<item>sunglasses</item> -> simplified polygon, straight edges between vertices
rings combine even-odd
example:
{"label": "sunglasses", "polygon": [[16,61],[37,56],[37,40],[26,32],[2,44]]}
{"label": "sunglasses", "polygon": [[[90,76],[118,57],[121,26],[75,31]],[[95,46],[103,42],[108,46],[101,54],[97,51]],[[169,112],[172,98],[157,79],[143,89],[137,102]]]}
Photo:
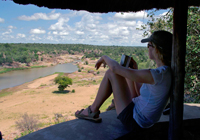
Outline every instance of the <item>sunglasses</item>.
{"label": "sunglasses", "polygon": [[152,47],[154,48],[155,47],[151,44],[147,44],[147,48]]}

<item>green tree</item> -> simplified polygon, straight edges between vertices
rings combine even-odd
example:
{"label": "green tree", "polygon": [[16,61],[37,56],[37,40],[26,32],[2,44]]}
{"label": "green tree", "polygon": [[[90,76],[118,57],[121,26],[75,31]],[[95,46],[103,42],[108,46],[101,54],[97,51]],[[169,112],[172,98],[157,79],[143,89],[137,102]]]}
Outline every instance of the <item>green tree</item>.
{"label": "green tree", "polygon": [[[186,59],[185,68],[186,72],[185,77],[185,97],[188,97],[187,99],[185,98],[185,102],[200,102],[200,60],[199,62],[200,51],[200,8],[196,7],[190,7],[188,10],[188,15],[187,32],[186,53]],[[143,36],[148,36],[148,35],[156,30],[166,30],[170,32],[172,32],[173,18],[173,9],[170,9],[166,14],[158,18],[155,18],[155,10],[149,13],[148,16],[150,18],[147,24],[140,26],[142,27],[137,29],[139,30],[143,30],[144,31]]]}
{"label": "green tree", "polygon": [[7,56],[6,58],[6,62],[10,63],[14,62],[13,61],[11,56]]}
{"label": "green tree", "polygon": [[57,76],[54,80],[55,83],[60,85],[58,87],[59,91],[65,91],[63,90],[67,87],[69,87],[69,85],[72,85],[72,79],[66,76]]}

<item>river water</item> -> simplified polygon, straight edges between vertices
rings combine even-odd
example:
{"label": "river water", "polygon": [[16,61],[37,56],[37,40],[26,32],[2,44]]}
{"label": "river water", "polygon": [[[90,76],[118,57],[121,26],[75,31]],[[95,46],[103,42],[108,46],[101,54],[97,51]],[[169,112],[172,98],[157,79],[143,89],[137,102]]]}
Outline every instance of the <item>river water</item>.
{"label": "river water", "polygon": [[59,64],[55,66],[46,67],[40,68],[36,68],[21,70],[13,71],[1,74],[0,75],[0,90],[7,88],[13,87],[19,85],[20,85],[26,82],[29,82],[40,77],[43,77],[54,73],[57,72],[71,73],[77,71],[78,69],[78,67],[72,63],[68,63],[64,64]]}

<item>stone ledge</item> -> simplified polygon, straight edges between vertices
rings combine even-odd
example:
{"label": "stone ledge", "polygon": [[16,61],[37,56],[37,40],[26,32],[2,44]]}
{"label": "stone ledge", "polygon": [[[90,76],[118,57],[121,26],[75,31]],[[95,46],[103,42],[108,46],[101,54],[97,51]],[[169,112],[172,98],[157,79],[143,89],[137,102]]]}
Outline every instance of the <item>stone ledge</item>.
{"label": "stone ledge", "polygon": [[104,140],[104,139],[108,140],[112,140],[124,135],[128,133],[128,131],[126,131],[124,127],[121,123],[117,118],[117,115],[115,109],[111,111],[105,112],[100,114],[101,119],[102,117],[102,122],[100,123],[96,123],[85,120],[79,119],[77,119],[65,122],[48,127],[32,133],[18,139],[19,140]]}
{"label": "stone ledge", "polygon": [[[117,115],[115,110],[111,110],[113,111],[108,111],[101,114],[100,115],[102,118],[102,123],[96,123],[85,120],[80,119],[76,119],[71,121],[64,122],[56,125],[45,128],[27,135],[18,139],[19,140],[73,140],[107,140],[120,139],[118,140],[127,139],[152,139],[154,140],[162,138],[162,139],[167,138],[168,132],[169,119],[169,115],[161,116],[161,118],[158,123],[157,123],[152,127],[148,129],[144,129],[141,133],[134,134],[130,132],[128,132],[117,118]],[[192,128],[194,132],[194,128],[196,128],[200,126],[200,105],[192,104],[185,104],[184,107],[184,119],[183,126],[185,126],[185,128]],[[183,129],[186,130],[188,129]]]}

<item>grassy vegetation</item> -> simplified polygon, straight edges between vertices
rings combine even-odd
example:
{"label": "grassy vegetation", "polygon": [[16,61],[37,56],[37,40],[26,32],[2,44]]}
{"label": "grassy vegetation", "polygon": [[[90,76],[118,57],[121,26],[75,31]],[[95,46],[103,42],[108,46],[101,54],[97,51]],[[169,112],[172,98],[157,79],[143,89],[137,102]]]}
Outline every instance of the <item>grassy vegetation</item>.
{"label": "grassy vegetation", "polygon": [[[102,105],[100,108],[100,111],[101,113],[106,111],[106,110],[111,103],[113,98],[114,98],[112,94]],[[84,105],[83,108],[86,108],[90,105],[92,104],[86,104],[88,105]],[[92,99],[96,98],[92,96],[91,99]]]}
{"label": "grassy vegetation", "polygon": [[28,67],[14,68],[4,68],[0,69],[0,74],[5,73],[12,71],[21,70],[32,68],[37,68],[48,67],[46,66],[30,66],[32,67]]}
{"label": "grassy vegetation", "polygon": [[57,76],[62,76],[66,73],[62,72],[56,72],[53,74],[60,74]]}
{"label": "grassy vegetation", "polygon": [[27,69],[29,68],[4,68],[0,69],[0,74],[8,72],[18,70],[22,70]]}
{"label": "grassy vegetation", "polygon": [[35,131],[25,131],[20,133],[22,134],[19,136],[17,136],[13,139],[15,140],[26,135],[31,133]]}
{"label": "grassy vegetation", "polygon": [[40,87],[47,86],[47,85],[42,83],[40,86]]}
{"label": "grassy vegetation", "polygon": [[102,105],[100,108],[101,113],[102,112],[105,112],[108,107],[111,103],[113,98],[114,98],[112,94]]}
{"label": "grassy vegetation", "polygon": [[43,65],[41,66],[30,66],[30,68],[39,68],[48,67]]}
{"label": "grassy vegetation", "polygon": [[12,92],[0,92],[0,97],[9,96],[7,95],[12,95]]}
{"label": "grassy vegetation", "polygon": [[96,64],[88,64],[88,66],[92,66],[94,69],[95,65]]}

